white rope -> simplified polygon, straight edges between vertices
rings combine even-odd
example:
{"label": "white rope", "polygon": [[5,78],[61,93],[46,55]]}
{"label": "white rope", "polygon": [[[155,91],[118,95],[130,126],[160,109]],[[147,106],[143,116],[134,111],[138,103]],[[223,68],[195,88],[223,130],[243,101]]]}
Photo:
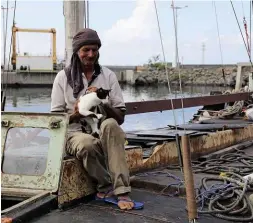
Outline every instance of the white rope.
{"label": "white rope", "polygon": [[213,0],[214,9],[215,11],[216,23],[217,31],[219,42],[220,53],[221,61],[222,67],[223,65],[223,56],[221,44],[220,34],[219,30],[218,17],[216,7],[215,1]]}
{"label": "white rope", "polygon": [[[169,92],[172,96],[171,90],[170,83],[169,79],[168,70],[165,54],[164,48],[163,41],[162,37],[161,32],[160,26],[158,13],[157,11],[156,0],[154,0],[154,4],[156,15],[159,32],[161,45],[162,48],[163,58],[165,66],[165,71],[168,85],[169,91]],[[172,110],[174,119],[174,124],[177,131],[177,122],[175,114],[174,107],[173,103],[172,98],[170,98]]]}

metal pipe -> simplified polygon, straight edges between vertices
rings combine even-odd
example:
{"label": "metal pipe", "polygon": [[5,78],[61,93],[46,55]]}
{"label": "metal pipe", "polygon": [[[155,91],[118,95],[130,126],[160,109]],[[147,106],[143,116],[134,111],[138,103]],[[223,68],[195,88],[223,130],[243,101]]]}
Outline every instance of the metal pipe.
{"label": "metal pipe", "polygon": [[87,21],[86,14],[87,16],[86,9],[86,0],[84,0],[84,28],[87,28]]}
{"label": "metal pipe", "polygon": [[89,0],[87,0],[87,28],[89,28]]}
{"label": "metal pipe", "polygon": [[[131,102],[126,103],[127,114],[136,114],[150,112],[155,112],[182,108],[181,100],[182,99],[179,98],[175,99],[169,99],[149,101]],[[253,95],[253,92],[245,92],[243,93],[233,93],[229,95],[218,95],[204,96],[196,97],[184,98],[184,108],[200,106],[209,105],[213,105],[218,104],[238,101],[245,100],[251,100]],[[172,109],[171,103],[168,102],[172,100],[173,107]]]}
{"label": "metal pipe", "polygon": [[184,178],[185,182],[186,194],[187,204],[188,216],[189,222],[194,222],[197,217],[197,208],[195,191],[194,186],[194,180],[191,162],[191,154],[190,149],[189,136],[185,135],[184,135],[182,136],[181,137],[182,141],[183,161]]}
{"label": "metal pipe", "polygon": [[182,155],[181,146],[179,140],[179,134],[175,134],[176,139],[176,143],[178,155],[179,164],[181,172],[183,173],[183,164]]}

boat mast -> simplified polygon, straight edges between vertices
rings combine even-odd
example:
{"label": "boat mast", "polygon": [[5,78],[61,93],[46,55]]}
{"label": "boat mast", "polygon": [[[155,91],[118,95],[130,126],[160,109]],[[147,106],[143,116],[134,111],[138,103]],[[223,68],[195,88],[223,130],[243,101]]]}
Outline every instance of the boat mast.
{"label": "boat mast", "polygon": [[85,1],[68,1],[64,0],[63,3],[63,12],[65,19],[65,66],[68,66],[70,62],[73,50],[72,47],[72,39],[75,34],[84,27],[85,9]]}

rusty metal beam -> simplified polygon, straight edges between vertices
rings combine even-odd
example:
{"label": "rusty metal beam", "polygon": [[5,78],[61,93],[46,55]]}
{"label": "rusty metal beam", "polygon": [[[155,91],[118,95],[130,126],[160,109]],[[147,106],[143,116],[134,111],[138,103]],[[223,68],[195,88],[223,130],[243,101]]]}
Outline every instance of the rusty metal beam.
{"label": "rusty metal beam", "polygon": [[[172,110],[172,104],[174,109],[178,109],[182,108],[182,105],[181,98],[177,98],[179,99],[172,99],[172,103],[170,99],[162,100],[145,101],[137,102],[130,102],[126,103],[127,113],[128,115],[133,114],[162,111],[168,110]],[[227,95],[220,95],[206,96],[194,97],[184,98],[182,99],[184,108],[200,106],[208,105],[212,105],[230,102],[238,101],[243,100],[247,100],[252,99],[253,92],[247,92],[243,93],[235,93]]]}

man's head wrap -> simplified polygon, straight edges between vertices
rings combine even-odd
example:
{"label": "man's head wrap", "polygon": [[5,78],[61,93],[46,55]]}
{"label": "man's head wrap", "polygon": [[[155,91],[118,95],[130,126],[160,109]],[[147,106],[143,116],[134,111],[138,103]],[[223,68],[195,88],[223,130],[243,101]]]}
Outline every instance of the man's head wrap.
{"label": "man's head wrap", "polygon": [[[70,65],[64,69],[67,76],[68,83],[73,89],[73,95],[76,99],[77,98],[79,93],[83,90],[84,86],[82,76],[82,71],[81,62],[79,58],[77,53],[79,49],[85,45],[90,45],[97,44],[99,49],[101,46],[101,42],[97,33],[97,32],[91,29],[87,28],[85,28],[78,32],[73,38],[72,44],[73,52]],[[98,74],[100,73],[100,67],[98,63],[99,54],[94,66],[95,70],[95,73]]]}

